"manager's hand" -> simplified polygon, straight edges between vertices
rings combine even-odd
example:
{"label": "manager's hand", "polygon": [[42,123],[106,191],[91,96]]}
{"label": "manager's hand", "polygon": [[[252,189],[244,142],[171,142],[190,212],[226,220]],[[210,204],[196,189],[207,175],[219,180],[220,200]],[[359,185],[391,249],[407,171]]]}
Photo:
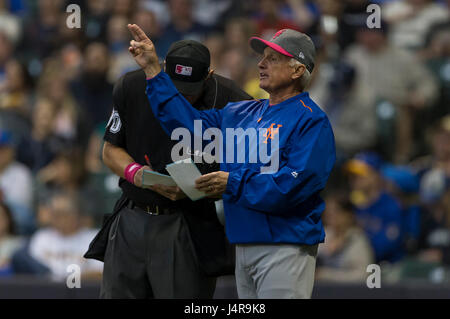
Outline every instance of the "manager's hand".
{"label": "manager's hand", "polygon": [[135,24],[128,24],[128,28],[134,39],[130,43],[129,51],[133,56],[138,65],[145,71],[147,78],[155,77],[161,70],[156,52],[155,46],[140,27]]}
{"label": "manager's hand", "polygon": [[215,172],[203,175],[197,179],[195,187],[199,190],[205,192],[208,196],[212,197],[216,197],[223,194],[225,192],[228,180],[229,174],[228,172],[220,171]]}

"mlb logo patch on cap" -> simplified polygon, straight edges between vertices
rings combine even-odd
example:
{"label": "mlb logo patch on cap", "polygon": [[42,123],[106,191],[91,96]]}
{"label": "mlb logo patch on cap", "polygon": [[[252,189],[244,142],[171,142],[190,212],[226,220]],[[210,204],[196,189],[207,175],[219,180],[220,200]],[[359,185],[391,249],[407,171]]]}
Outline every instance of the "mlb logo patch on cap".
{"label": "mlb logo patch on cap", "polygon": [[175,68],[175,73],[181,75],[187,76],[191,76],[192,74],[192,67],[188,66],[184,66],[179,64],[177,64]]}
{"label": "mlb logo patch on cap", "polygon": [[199,42],[192,40],[183,40],[172,43],[165,58],[165,70],[170,77],[179,92],[185,95],[199,95],[203,91],[204,85],[209,73],[210,61],[210,54],[208,48]]}

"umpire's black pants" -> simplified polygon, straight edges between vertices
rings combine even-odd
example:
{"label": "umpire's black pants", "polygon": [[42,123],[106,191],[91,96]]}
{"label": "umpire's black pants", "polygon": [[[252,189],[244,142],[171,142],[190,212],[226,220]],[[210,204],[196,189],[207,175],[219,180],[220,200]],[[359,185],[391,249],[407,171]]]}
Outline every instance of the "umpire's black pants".
{"label": "umpire's black pants", "polygon": [[215,290],[216,278],[212,277],[206,277],[200,270],[183,212],[166,215],[151,215],[137,208],[131,209],[124,206],[116,216],[110,229],[107,248],[105,253],[104,262],[103,280],[101,290],[101,298],[212,298]]}

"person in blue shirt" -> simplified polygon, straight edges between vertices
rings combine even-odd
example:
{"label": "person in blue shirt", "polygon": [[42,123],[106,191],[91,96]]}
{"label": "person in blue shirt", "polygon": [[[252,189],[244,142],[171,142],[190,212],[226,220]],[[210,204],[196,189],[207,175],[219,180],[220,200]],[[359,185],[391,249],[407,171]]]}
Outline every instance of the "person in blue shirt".
{"label": "person in blue shirt", "polygon": [[403,233],[405,249],[407,253],[415,253],[418,246],[418,241],[422,232],[421,225],[422,218],[425,211],[420,202],[419,194],[420,182],[419,176],[408,166],[399,166],[388,164],[381,167],[381,172],[385,181],[386,189],[388,193],[395,197],[401,206],[403,214]]}
{"label": "person in blue shirt", "polygon": [[376,264],[383,261],[394,262],[398,261],[404,256],[405,250],[403,238],[404,224],[403,215],[401,205],[392,195],[388,194],[384,188],[381,175],[382,161],[380,157],[375,153],[371,152],[361,152],[345,164],[344,168],[349,174],[351,191],[350,196],[351,200],[356,207],[356,215],[358,221],[365,231],[374,249]]}
{"label": "person in blue shirt", "polygon": [[[177,128],[185,128],[195,135],[194,120],[201,120],[203,130],[215,128],[226,138],[223,144],[224,154],[220,171],[204,175],[196,180],[196,187],[210,196],[222,196],[224,205],[226,234],[231,243],[236,244],[236,279],[239,298],[309,298],[312,292],[318,243],[324,242],[325,235],[321,219],[324,203],[320,196],[335,162],[335,146],[333,133],[327,117],[304,90],[314,66],[315,47],[310,38],[305,34],[289,29],[279,30],[270,41],[254,37],[250,42],[253,49],[263,56],[258,65],[260,76],[260,87],[270,94],[270,99],[230,103],[222,110],[197,111],[189,103],[176,89],[167,74],[161,71],[153,43],[138,26],[133,24],[128,26],[135,40],[131,41],[129,50],[147,75],[147,94],[152,110],[168,134]],[[263,158],[251,158],[263,148],[270,149],[269,162]],[[177,71],[181,76],[190,77],[189,69],[179,65]],[[232,129],[241,131],[233,136],[229,139],[229,134]],[[250,132],[260,132],[257,139]]]}

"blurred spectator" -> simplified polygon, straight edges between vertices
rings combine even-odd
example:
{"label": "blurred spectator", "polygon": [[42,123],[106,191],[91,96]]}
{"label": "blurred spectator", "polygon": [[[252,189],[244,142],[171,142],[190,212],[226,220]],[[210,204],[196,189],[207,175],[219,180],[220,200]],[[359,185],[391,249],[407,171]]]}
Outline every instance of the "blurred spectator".
{"label": "blurred spectator", "polygon": [[315,2],[317,7],[309,6],[315,14],[315,20],[314,22],[308,31],[312,34],[312,38],[320,50],[320,47],[328,47],[329,51],[334,51],[333,55],[337,54],[341,49],[339,46],[340,29],[339,25],[342,20],[342,14],[344,9],[345,3],[344,1],[320,0]]}
{"label": "blurred spectator", "polygon": [[349,173],[351,194],[349,195],[352,202],[356,207],[356,214],[358,221],[365,231],[369,239],[374,250],[376,263],[383,261],[395,262],[401,259],[404,254],[404,250],[402,236],[403,226],[402,211],[400,205],[393,197],[385,192],[380,174],[380,170],[382,163],[381,159],[375,154],[370,152],[356,154],[357,155],[345,165],[345,170]]}
{"label": "blurred spectator", "polygon": [[63,0],[41,0],[37,1],[37,15],[30,15],[28,20],[24,21],[24,36],[20,45],[22,53],[24,54],[28,60],[35,59],[39,60],[50,56],[59,46],[59,31],[63,9]]}
{"label": "blurred spectator", "polygon": [[36,214],[36,221],[37,229],[47,227],[51,225],[52,219],[50,207],[50,200],[51,196],[41,196],[36,199],[36,210],[35,208]]}
{"label": "blurred spectator", "polygon": [[221,16],[229,9],[232,4],[233,0],[194,0],[194,7],[193,11],[194,19],[203,25],[210,27],[216,26],[218,21],[220,21]]}
{"label": "blurred spectator", "polygon": [[[375,110],[375,98],[370,87],[363,82],[359,82],[355,81],[357,76],[353,67],[345,63],[341,62],[332,66],[331,73],[332,71],[331,79],[326,87],[324,96],[320,97],[324,111],[326,112],[332,125],[335,138],[338,159],[348,159],[363,149],[371,149],[375,146],[377,137],[377,126]],[[315,97],[318,92],[313,90],[311,96]],[[322,72],[320,68],[318,72]]]}
{"label": "blurred spectator", "polygon": [[[350,47],[346,53],[346,58],[349,63],[356,67],[357,81],[365,83],[373,90],[377,101],[387,101],[393,105],[393,111],[396,120],[395,145],[392,149],[395,153],[391,158],[397,162],[407,162],[414,154],[413,131],[414,111],[431,105],[437,94],[437,87],[434,78],[426,68],[408,52],[397,48],[389,44],[386,39],[387,25],[383,22],[380,29],[369,29],[364,26],[357,34],[358,43],[354,46]],[[386,116],[383,112],[380,116]],[[391,144],[393,139],[391,135]]]}
{"label": "blurred spectator", "polygon": [[28,256],[22,254],[21,258],[27,260],[27,264],[33,264],[33,266],[26,269],[22,269],[22,272],[33,272],[36,268],[34,264],[38,263],[49,270],[49,274],[55,279],[64,280],[67,276],[67,266],[74,264],[80,267],[82,277],[93,277],[98,278],[101,274],[103,266],[101,262],[94,260],[88,260],[82,257],[97,231],[86,228],[83,224],[83,218],[79,200],[75,195],[70,195],[62,193],[54,196],[51,201],[50,206],[50,212],[52,219],[51,226],[37,231],[30,239],[28,251]]}
{"label": "blurred spectator", "polygon": [[440,93],[438,98],[427,114],[423,118],[427,120],[422,122],[429,125],[447,114],[450,114],[450,20],[447,20],[447,22],[435,24],[430,30],[427,39],[426,47],[424,49],[421,53],[422,58],[435,77],[438,81]]}
{"label": "blurred spectator", "polygon": [[33,229],[32,202],[33,191],[32,182],[32,176],[30,170],[24,165],[16,161],[15,156],[15,151],[12,139],[11,133],[6,131],[0,131],[0,190],[3,195],[3,199],[7,205],[11,208],[13,215],[14,221],[18,228],[18,232],[21,234],[29,233]]}
{"label": "blurred spectator", "polygon": [[102,160],[102,156],[103,142],[102,135],[104,132],[104,125],[99,125],[94,131],[90,137],[87,149],[85,156],[85,162],[86,170],[90,173],[94,174],[100,172],[105,167]]}
{"label": "blurred spectator", "polygon": [[436,202],[443,194],[450,183],[450,115],[447,115],[437,122],[430,131],[430,136],[429,140],[431,145],[431,154],[417,159],[411,163],[412,167],[416,170],[421,180],[420,189],[420,194],[422,202],[426,204]]}
{"label": "blurred spectator", "polygon": [[[93,225],[98,224],[104,211],[104,199],[100,196],[105,195],[102,188],[98,188],[92,187],[92,183],[90,183],[90,175],[86,167],[86,153],[78,147],[71,145],[67,145],[63,148],[61,148],[52,161],[38,172],[36,176],[36,194],[38,202],[42,204],[44,209],[37,213],[46,213],[45,207],[47,198],[58,192],[63,191],[71,194],[78,193],[83,200],[85,213],[89,216],[89,225]],[[38,219],[46,220],[46,216],[38,216]]]}
{"label": "blurred spectator", "polygon": [[[339,20],[339,43],[342,50],[344,50],[350,45],[355,42],[356,35],[361,25],[367,23],[367,7],[373,2],[369,0],[348,0],[343,2],[343,6],[342,13]],[[384,13],[383,11],[382,17]]]}
{"label": "blurred spectator", "polygon": [[9,39],[5,33],[1,31],[0,32],[0,92],[4,91],[5,90],[6,82],[6,69],[5,71],[6,64],[9,59],[10,58],[13,51],[13,47]]}
{"label": "blurred spectator", "polygon": [[[306,3],[304,11],[310,13],[305,16],[310,27],[308,31],[314,33],[321,33],[320,38],[316,38],[316,42],[328,42],[324,37],[334,37],[339,46],[338,49],[342,51],[355,42],[356,34],[361,25],[366,23],[367,17],[367,7],[371,1],[367,0],[350,0],[344,1],[320,0],[315,2],[317,7],[310,3]],[[315,31],[320,29],[320,32]],[[296,2],[294,0],[289,2]]]}
{"label": "blurred spectator", "polygon": [[81,73],[83,58],[82,54],[80,50],[76,45],[70,43],[66,45],[61,48],[60,57],[61,65],[64,74],[67,81],[73,81]]}
{"label": "blurred spectator", "polygon": [[56,136],[54,132],[55,126],[55,122],[58,110],[55,104],[50,100],[43,98],[39,98],[37,101],[32,114],[32,127],[30,135],[22,139],[17,149],[17,157],[19,161],[25,164],[31,169],[33,173],[37,173],[42,168],[48,164],[54,157],[58,149],[63,146],[63,141]]}
{"label": "blurred spectator", "polygon": [[155,12],[147,9],[143,6],[142,6],[136,10],[133,16],[132,21],[136,24],[140,26],[141,28],[157,47],[157,42],[161,34],[161,27],[159,24],[157,16]]}
{"label": "blurred spectator", "polygon": [[448,209],[450,206],[448,190],[450,189],[450,115],[447,115],[437,122],[432,129],[430,135],[432,150],[431,155],[420,158],[411,163],[416,170],[421,178],[420,187],[420,197],[422,202],[425,207],[425,211],[421,220],[421,233],[419,238],[418,247],[421,251],[418,257],[420,260],[430,262],[443,262],[450,264],[449,252],[450,242],[446,240],[448,233],[449,225],[448,220],[449,213]]}
{"label": "blurred spectator", "polygon": [[418,241],[421,229],[421,221],[423,213],[423,209],[420,204],[419,197],[419,177],[414,173],[410,167],[402,166],[384,165],[381,170],[384,179],[386,183],[385,185],[387,192],[395,197],[401,205],[403,212],[403,226],[402,226],[405,245],[408,253],[413,253],[417,250]]}
{"label": "blurred spectator", "polygon": [[[316,64],[309,86],[310,95],[315,98],[319,105],[324,106],[328,97],[333,94],[330,90],[330,83],[339,77],[337,75],[343,75],[344,73],[335,71],[339,69],[348,69],[348,63],[345,63],[341,57],[341,50],[338,41],[338,30],[337,26],[331,27],[337,19],[335,16],[323,15],[320,17],[321,21],[314,24],[313,29],[313,36],[316,46]],[[339,68],[339,65],[344,62],[345,68]],[[329,14],[336,14],[336,9]],[[333,22],[327,22],[327,19],[332,19]],[[326,1],[322,1],[321,3],[329,3]],[[354,68],[351,73],[355,73]],[[344,83],[340,86],[346,86]]]}
{"label": "blurred spectator", "polygon": [[68,146],[65,148],[60,150],[59,152],[50,163],[39,171],[37,175],[37,181],[40,187],[38,187],[38,191],[43,193],[44,196],[50,195],[55,192],[62,190],[66,192],[73,193],[81,189],[86,178],[86,171],[81,150],[73,147]]}
{"label": "blurred spectator", "polygon": [[209,28],[195,21],[193,15],[193,0],[168,0],[171,20],[168,26],[164,29],[158,42],[157,53],[159,57],[166,56],[168,50],[171,44],[174,42],[185,39],[200,41],[204,40],[209,30]]}
{"label": "blurred spectator", "polygon": [[109,17],[109,0],[98,0],[94,1],[86,1],[88,10],[84,20],[84,26],[82,29],[85,33],[85,37],[90,41],[100,41],[105,39],[106,35],[106,30],[107,24]]}
{"label": "blurred spectator", "polygon": [[299,0],[286,0],[293,14],[293,21],[299,26],[301,30],[309,30],[312,25],[316,22],[317,18],[317,9],[315,1]]}
{"label": "blurred spectator", "polygon": [[120,76],[127,72],[137,68],[136,64],[128,52],[129,40],[129,33],[127,29],[127,25],[128,21],[126,17],[117,15],[110,18],[107,29],[108,51],[111,57],[109,73],[108,78],[111,82],[115,82]]}
{"label": "blurred spectator", "polygon": [[[132,71],[138,68],[134,60],[130,55],[127,49],[130,40],[128,31],[126,25],[130,22],[132,22],[140,26],[144,32],[148,35],[154,44],[158,47],[158,41],[161,36],[162,31],[162,27],[160,23],[160,16],[153,10],[148,6],[141,2],[134,13],[131,21],[128,21],[124,19],[120,19],[117,22],[117,28],[120,28],[120,32],[124,32],[123,37],[126,47],[122,50],[114,53],[111,58],[111,66],[110,66],[108,78],[111,83],[115,83],[122,75],[130,71]],[[151,3],[155,5],[155,2]]]}
{"label": "blurred spectator", "polygon": [[67,23],[69,18],[72,14],[72,12],[65,12],[62,14],[60,14],[57,35],[58,39],[57,40],[57,52],[59,52],[63,46],[72,45],[76,46],[77,48],[81,49],[85,46],[86,40],[85,35],[82,28],[68,28]]}
{"label": "blurred spectator", "polygon": [[426,213],[421,221],[422,229],[419,240],[419,251],[417,256],[420,261],[431,263],[445,264],[445,265],[450,266],[450,187],[447,187],[446,191],[437,202],[432,205],[428,206],[429,210],[427,215]]}
{"label": "blurred spectator", "polygon": [[[228,48],[232,48],[237,49],[249,55],[249,54],[253,55],[253,52],[248,44],[249,38],[255,34],[255,27],[253,23],[247,19],[240,17],[242,18],[236,18],[228,21],[225,27],[224,40]],[[277,30],[274,30],[274,35]]]}
{"label": "blurred spectator", "polygon": [[[212,64],[217,63],[216,69],[217,73],[230,78],[237,82],[247,93],[258,99],[263,98],[268,98],[268,93],[259,88],[259,72],[256,66],[258,62],[248,44],[248,39],[255,34],[254,22],[239,16],[228,21],[225,27],[224,39],[216,45],[219,49],[211,51]],[[214,62],[219,59],[219,62]],[[251,57],[255,59],[249,59]]]}
{"label": "blurred spectator", "polygon": [[433,0],[397,0],[385,4],[382,9],[384,19],[391,24],[390,40],[392,44],[398,47],[415,50],[423,47],[425,43],[425,37],[432,24],[447,20],[449,17],[449,12],[445,5],[440,4]]}
{"label": "blurred spectator", "polygon": [[316,272],[316,279],[337,282],[363,282],[367,276],[366,270],[368,265],[374,263],[374,258],[372,248],[368,239],[361,228],[357,226],[354,209],[354,207],[346,196],[341,193],[329,196],[326,200],[326,209],[323,216],[326,232],[326,236],[325,243],[319,246],[318,259],[318,264]]}
{"label": "blurred spectator", "polygon": [[47,61],[38,82],[37,94],[49,100],[56,105],[57,109],[54,130],[55,135],[68,141],[75,142],[79,145],[86,145],[89,136],[92,120],[88,118],[84,112],[84,108],[79,107],[69,89],[67,74],[61,73],[61,69],[65,69],[60,59],[55,58]]}
{"label": "blurred spectator", "polygon": [[5,66],[5,80],[3,88],[0,91],[0,109],[7,109],[19,113],[20,116],[27,118],[31,107],[31,97],[30,93],[31,83],[31,79],[25,67],[15,59],[10,59]]}
{"label": "blurred spectator", "polygon": [[298,26],[291,20],[289,20],[284,16],[281,13],[283,1],[275,0],[261,0],[257,2],[259,6],[255,14],[256,32],[259,36],[265,39],[271,39],[278,30],[285,29],[292,29],[300,31]]}
{"label": "blurred spectator", "polygon": [[127,18],[131,18],[132,15],[136,8],[137,0],[113,0],[112,3],[112,15],[123,16]]}
{"label": "blurred spectator", "polygon": [[217,70],[220,67],[224,49],[225,51],[225,39],[223,35],[219,33],[211,33],[205,40],[204,45],[208,48],[210,52],[211,58],[210,68],[213,70]]}
{"label": "blurred spectator", "polygon": [[164,0],[141,0],[137,9],[138,10],[144,10],[154,12],[155,16],[157,17],[158,23],[161,28],[165,28],[170,22],[171,19],[170,14],[168,7],[168,1]]}
{"label": "blurred spectator", "polygon": [[103,218],[105,214],[108,214],[112,211],[117,200],[120,196],[122,192],[119,186],[119,177],[111,172],[104,164],[102,160],[104,125],[102,125],[97,127],[91,136],[85,156],[86,168],[88,174],[85,187],[84,185],[86,197],[88,198],[92,198],[92,203],[87,208],[92,216],[94,224],[100,226]]}
{"label": "blurred spectator", "polygon": [[9,3],[9,10],[10,12],[19,16],[20,16],[27,13],[27,9],[28,5],[26,0],[10,0]]}
{"label": "blurred spectator", "polygon": [[113,86],[108,80],[107,73],[110,65],[109,54],[106,46],[100,43],[91,43],[86,49],[84,55],[84,61],[81,75],[75,81],[71,83],[71,91],[78,105],[80,105],[87,117],[91,122],[91,129],[99,124],[107,121],[112,102],[112,96],[111,94]]}
{"label": "blurred spectator", "polygon": [[0,32],[4,32],[13,43],[17,42],[21,36],[21,25],[18,17],[8,12],[8,5],[10,1],[6,0],[0,0]]}
{"label": "blurred spectator", "polygon": [[124,16],[120,15],[114,15],[109,19],[107,27],[107,33],[108,47],[109,51],[115,54],[119,54],[128,48],[129,44],[129,36],[127,28],[126,29],[128,19]]}
{"label": "blurred spectator", "polygon": [[0,202],[0,276],[7,276],[12,274],[12,269],[10,264],[13,254],[23,245],[23,241],[21,237],[16,236],[14,221],[10,209],[2,202]]}
{"label": "blurred spectator", "polygon": [[221,66],[217,69],[217,73],[223,76],[231,79],[236,82],[239,87],[244,87],[246,81],[247,75],[247,71],[246,67],[248,63],[245,55],[240,49],[236,48],[231,48],[223,54]]}

